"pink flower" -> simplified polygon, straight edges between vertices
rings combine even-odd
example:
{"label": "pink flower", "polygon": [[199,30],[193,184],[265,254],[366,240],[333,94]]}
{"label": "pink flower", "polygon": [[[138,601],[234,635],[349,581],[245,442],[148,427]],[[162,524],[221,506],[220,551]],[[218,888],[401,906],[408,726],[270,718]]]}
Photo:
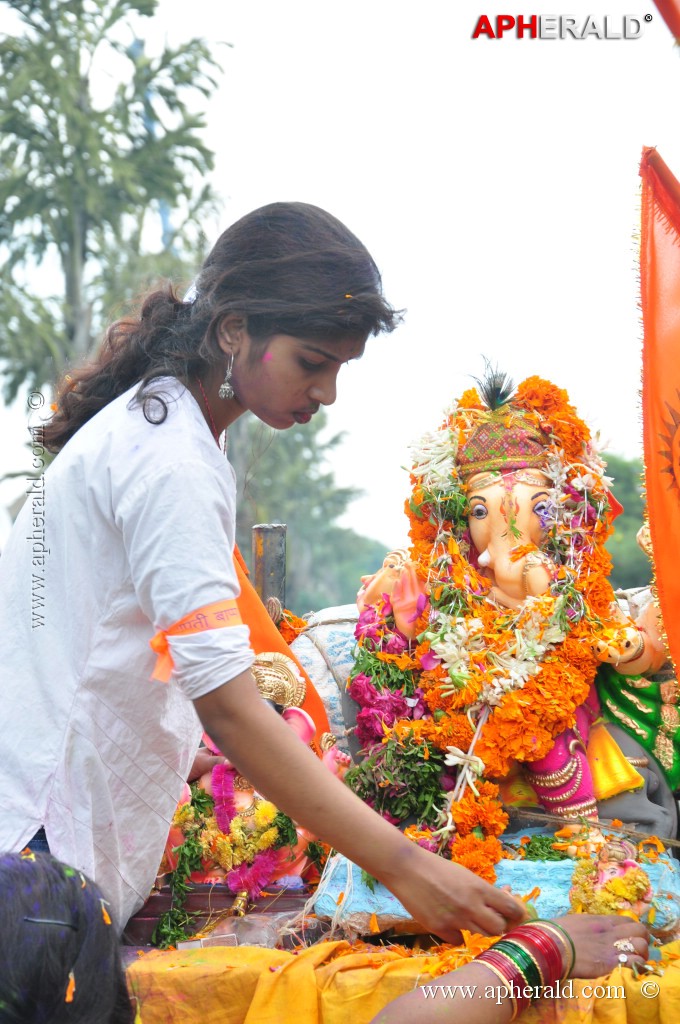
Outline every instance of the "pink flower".
{"label": "pink flower", "polygon": [[362,673],[358,673],[351,681],[348,687],[348,692],[351,698],[363,706],[372,704],[378,695],[378,691],[373,685],[370,677]]}
{"label": "pink flower", "polygon": [[415,613],[409,618],[408,622],[414,622],[421,616],[430,598],[425,593],[421,593],[417,599]]}
{"label": "pink flower", "polygon": [[409,708],[400,690],[394,693],[387,691],[381,693],[376,692],[376,696],[369,706],[364,707],[357,715],[356,724],[356,736],[364,744],[370,744],[382,739],[384,735],[384,727],[392,727],[398,719],[411,717]]}
{"label": "pink flower", "polygon": [[426,707],[424,700],[424,692],[421,688],[417,688],[414,692],[412,697],[404,699],[411,711],[411,717],[415,720],[421,719],[425,715]]}
{"label": "pink flower", "polygon": [[379,628],[381,621],[374,607],[369,606],[360,614],[354,634],[356,639],[368,638],[375,641],[379,640],[380,636],[380,630]]}
{"label": "pink flower", "polygon": [[272,849],[267,849],[257,854],[251,865],[243,863],[228,873],[226,880],[228,886],[233,893],[246,891],[251,899],[258,897],[261,891],[270,881],[279,861],[278,852]]}
{"label": "pink flower", "polygon": [[431,649],[420,656],[420,663],[423,670],[428,671],[432,670],[442,662]]}
{"label": "pink flower", "polygon": [[215,816],[218,826],[223,833],[228,833],[230,823],[236,812],[234,800],[234,781],[236,773],[234,769],[224,764],[217,764],[212,771],[212,784]]}
{"label": "pink flower", "polygon": [[418,845],[432,853],[438,853],[438,843],[434,840],[423,838],[417,839],[417,845]]}
{"label": "pink flower", "polygon": [[402,654],[409,644],[404,636],[397,632],[393,632],[389,637],[386,644],[383,645],[383,649],[388,653],[393,654]]}

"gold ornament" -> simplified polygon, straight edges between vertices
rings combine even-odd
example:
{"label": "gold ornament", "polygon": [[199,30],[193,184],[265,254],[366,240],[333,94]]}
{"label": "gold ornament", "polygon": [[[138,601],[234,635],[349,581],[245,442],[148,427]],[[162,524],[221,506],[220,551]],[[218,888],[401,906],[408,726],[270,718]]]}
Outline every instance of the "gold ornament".
{"label": "gold ornament", "polygon": [[299,707],[303,704],[306,694],[306,682],[300,675],[294,661],[287,656],[278,652],[266,652],[257,655],[252,669],[259,691],[263,698],[271,700],[285,709],[291,707]]}

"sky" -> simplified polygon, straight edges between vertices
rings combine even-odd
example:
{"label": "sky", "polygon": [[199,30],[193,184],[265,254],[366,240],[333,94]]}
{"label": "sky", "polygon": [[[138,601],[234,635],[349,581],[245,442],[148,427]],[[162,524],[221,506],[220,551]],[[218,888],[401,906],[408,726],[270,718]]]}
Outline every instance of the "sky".
{"label": "sky", "polygon": [[[392,334],[369,340],[364,358],[341,371],[337,404],[329,410],[329,430],[347,432],[331,463],[338,483],[362,489],[343,523],[394,548],[406,543],[407,522],[402,509],[408,490],[408,444],[439,424],[444,408],[483,372],[483,354],[518,381],[535,373],[564,388],[607,449],[631,457],[641,455],[641,333],[636,262],[639,218],[639,161],[643,146],[654,146],[680,178],[680,135],[677,115],[680,80],[680,53],[651,0],[533,4],[524,14],[590,16],[618,31],[624,14],[636,16],[643,28],[638,39],[532,39],[472,37],[479,16],[507,13],[508,4],[470,0],[347,0],[342,5],[301,0],[235,0],[231,2],[159,0],[156,19],[142,24],[149,48],[198,34],[213,43],[223,69],[218,89],[207,107],[206,140],[217,156],[213,182],[225,202],[219,221],[205,226],[209,239],[251,209],[276,200],[301,200],[323,206],[346,223],[369,248],[382,272],[385,292],[392,304],[406,310],[403,324]],[[27,416],[25,404],[0,412],[0,472],[21,468]],[[0,485],[0,501],[7,502],[22,489],[18,483]]]}

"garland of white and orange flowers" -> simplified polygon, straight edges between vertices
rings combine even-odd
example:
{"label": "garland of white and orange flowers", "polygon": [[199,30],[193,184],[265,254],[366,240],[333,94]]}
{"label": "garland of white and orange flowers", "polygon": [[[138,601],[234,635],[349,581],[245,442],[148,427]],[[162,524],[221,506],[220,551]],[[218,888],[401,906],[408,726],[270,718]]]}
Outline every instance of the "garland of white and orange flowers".
{"label": "garland of white and orange flowers", "polygon": [[[547,450],[546,475],[553,481],[544,527],[550,532],[560,569],[547,594],[527,598],[515,612],[499,608],[493,635],[484,632],[484,623],[469,608],[489,590],[485,580],[469,567],[465,577],[466,596],[462,597],[460,587],[448,602],[432,598],[427,625],[418,639],[428,641],[431,651],[447,671],[448,681],[440,685],[442,697],[450,697],[470,683],[473,659],[484,659],[484,680],[467,712],[476,736],[466,754],[451,747],[449,763],[468,758],[468,766],[460,778],[471,779],[469,767],[476,742],[492,708],[500,706],[506,694],[523,689],[528,679],[538,674],[547,654],[565,639],[573,625],[588,613],[582,594],[573,586],[586,554],[595,547],[594,524],[603,523],[607,514],[605,469],[592,444],[584,451],[584,462],[567,463],[554,438],[552,448]],[[459,438],[466,438],[489,414],[480,409],[459,409],[454,402],[439,430],[426,434],[412,449],[412,477],[436,527],[436,537],[420,565],[431,595],[447,590],[454,565],[464,561],[464,535],[468,522],[460,517],[457,525],[446,517],[453,505],[464,510],[467,500],[455,467]],[[478,758],[474,759],[478,774],[484,767]],[[570,488],[570,500],[563,500],[564,490]]]}
{"label": "garland of white and orange flowers", "polygon": [[[586,546],[576,549],[574,532],[568,527],[567,518],[578,517],[579,512],[559,500],[566,483],[583,492],[583,515],[587,513],[589,491],[602,495],[610,481],[604,475],[604,465],[591,444],[588,464],[565,464],[562,453],[555,448],[547,458],[546,473],[553,483],[548,499],[553,510],[552,523],[557,531],[570,539],[563,553],[563,563],[571,572],[551,587],[551,594],[526,598],[517,614],[501,651],[490,651],[483,635],[483,622],[474,616],[450,614],[441,608],[432,608],[425,638],[448,672],[452,685],[443,691],[445,696],[463,687],[469,681],[470,656],[486,650],[490,678],[479,694],[478,705],[497,706],[508,691],[522,689],[528,677],[536,674],[546,654],[567,637],[570,622],[564,614],[565,590],[579,570]],[[464,499],[463,485],[454,472],[458,443],[456,432],[446,421],[460,417],[466,435],[486,416],[474,410],[460,410],[453,402],[443,426],[436,432],[427,434],[411,448],[413,477],[427,494],[437,521],[438,529],[428,568],[428,584],[431,591],[449,581],[446,570],[452,563],[452,545],[461,543],[452,530],[447,530],[442,508],[457,493]],[[597,519],[603,519],[606,511],[604,498],[599,496],[596,507]]]}

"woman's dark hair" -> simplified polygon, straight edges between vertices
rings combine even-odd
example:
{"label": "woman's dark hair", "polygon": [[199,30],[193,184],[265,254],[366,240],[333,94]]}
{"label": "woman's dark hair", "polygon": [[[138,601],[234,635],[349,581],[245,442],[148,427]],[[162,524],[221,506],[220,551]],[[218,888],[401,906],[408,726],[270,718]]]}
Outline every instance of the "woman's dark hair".
{"label": "woman's dark hair", "polygon": [[[273,203],[244,216],[221,235],[199,272],[192,301],[182,302],[171,288],[152,292],[144,301],[138,319],[123,319],[109,327],[94,363],[66,375],[58,388],[56,413],[44,429],[44,445],[51,451],[58,452],[73,434],[99,410],[139,381],[138,397],[150,399],[149,382],[165,375],[187,382],[225,360],[217,340],[219,324],[230,312],[244,316],[256,349],[278,332],[308,339],[340,340],[349,336],[364,339],[370,335],[393,330],[401,316],[384,300],[379,271],[365,247],[340,221],[318,207],[302,203]],[[157,394],[153,404],[162,403],[161,416],[145,401],[145,416],[155,422],[165,417],[165,405]]]}
{"label": "woman's dark hair", "polygon": [[127,990],[120,958],[118,935],[109,918],[106,902],[100,889],[81,873],[45,853],[0,854],[0,1024],[133,1024],[134,1012]]}

